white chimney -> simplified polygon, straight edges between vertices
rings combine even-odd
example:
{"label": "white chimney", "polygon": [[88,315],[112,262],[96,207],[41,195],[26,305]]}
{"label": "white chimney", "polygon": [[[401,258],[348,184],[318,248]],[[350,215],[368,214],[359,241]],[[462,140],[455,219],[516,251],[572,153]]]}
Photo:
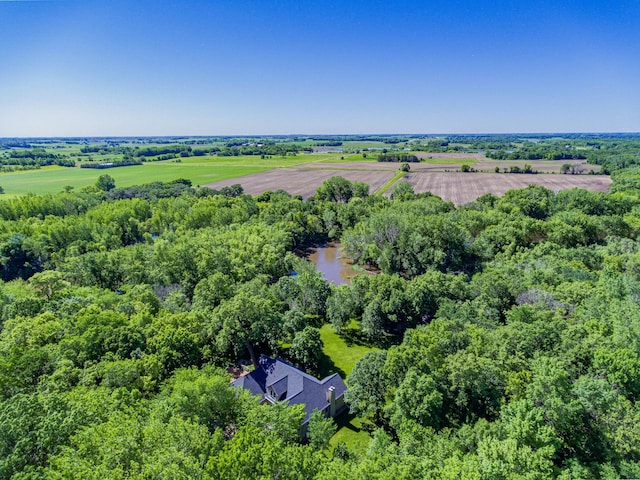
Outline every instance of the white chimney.
{"label": "white chimney", "polygon": [[330,404],[329,409],[329,414],[331,418],[335,417],[336,411],[335,391],[335,387],[334,386],[330,386],[327,391],[327,400]]}

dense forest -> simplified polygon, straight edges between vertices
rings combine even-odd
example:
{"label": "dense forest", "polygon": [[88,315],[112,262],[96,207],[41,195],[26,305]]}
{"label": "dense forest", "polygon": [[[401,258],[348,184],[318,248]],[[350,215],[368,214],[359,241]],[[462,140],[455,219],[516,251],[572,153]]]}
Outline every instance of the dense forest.
{"label": "dense forest", "polygon": [[[304,201],[281,190],[250,198],[237,186],[218,191],[193,188],[187,180],[118,189],[106,175],[93,187],[51,195],[28,196],[0,201],[0,478],[197,478],[512,479],[640,477],[640,169],[613,170],[610,194],[575,189],[556,192],[537,186],[511,191],[500,198],[488,194],[460,208],[429,194],[415,195],[409,183],[399,182],[389,199],[368,194],[366,186],[335,177],[325,182],[315,197]],[[298,437],[303,410],[278,403],[274,408],[229,385],[228,365],[261,353],[280,356],[315,374],[321,373],[318,328],[329,322],[338,333],[353,325],[361,341],[379,347],[359,360],[348,378],[347,401],[372,435],[367,451],[359,454],[344,443],[330,450],[327,443],[335,429],[329,420],[314,417],[306,439]],[[332,286],[297,252],[329,240],[340,241],[345,255],[378,274],[357,275],[350,285]]]}

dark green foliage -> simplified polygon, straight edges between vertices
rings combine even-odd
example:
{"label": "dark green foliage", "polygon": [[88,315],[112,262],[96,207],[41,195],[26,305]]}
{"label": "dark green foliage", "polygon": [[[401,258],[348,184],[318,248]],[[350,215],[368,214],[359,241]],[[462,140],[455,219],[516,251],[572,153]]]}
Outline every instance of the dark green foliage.
{"label": "dark green foliage", "polygon": [[315,450],[322,450],[328,447],[330,439],[336,431],[336,426],[333,419],[324,417],[321,413],[315,410],[309,419],[307,434],[311,448]]}
{"label": "dark green foliage", "polygon": [[27,279],[42,268],[41,262],[35,253],[29,247],[25,242],[26,236],[19,233],[14,233],[5,240],[0,246],[0,278],[5,281],[12,280],[16,278]]}
{"label": "dark green foliage", "polygon": [[414,155],[404,154],[381,154],[377,158],[378,162],[385,162],[408,163],[417,163],[420,161],[418,157]]}
{"label": "dark green foliage", "polygon": [[352,197],[360,198],[364,198],[368,196],[369,190],[369,186],[361,182],[351,182],[340,176],[335,176],[324,181],[322,185],[317,189],[315,197],[317,200],[334,202],[347,203]]}
{"label": "dark green foliage", "polygon": [[386,358],[386,352],[372,352],[367,354],[357,362],[351,374],[347,380],[349,387],[347,391],[345,399],[350,405],[352,412],[373,416],[374,419],[379,420],[384,405],[385,393],[388,383],[385,377],[384,367]]}
{"label": "dark green foliage", "polygon": [[[576,189],[556,193],[538,186],[508,193],[503,198],[487,195],[460,209],[433,196],[417,196],[401,183],[391,199],[367,195],[365,186],[334,179],[310,202],[277,190],[254,199],[231,187],[225,194],[197,191],[183,181],[112,190],[23,197],[0,202],[0,311],[0,478],[386,478],[619,478],[639,476],[640,316],[636,301],[640,295],[640,182],[636,170],[614,172],[614,194],[595,193]],[[332,455],[322,452],[335,427],[316,413],[308,427],[308,443],[300,437],[303,412],[286,404],[260,405],[257,398],[229,386],[228,364],[260,354],[283,355],[302,366],[323,369],[328,363],[317,327],[329,320],[348,344],[384,347],[361,358],[348,376],[348,399],[364,430],[374,432],[369,448],[338,445]],[[342,240],[342,251],[359,264],[380,268],[381,272],[356,276],[351,285],[330,286],[313,267],[292,252],[328,239]],[[432,147],[456,149],[453,137]],[[608,141],[576,140],[610,149]],[[496,150],[514,140],[494,139]],[[481,146],[487,139],[466,139]]]}
{"label": "dark green foliage", "polygon": [[323,344],[318,329],[307,325],[305,328],[297,332],[293,338],[292,344],[290,348],[289,353],[294,360],[306,368],[313,368],[317,366],[322,355]]}
{"label": "dark green foliage", "polygon": [[107,192],[115,188],[115,180],[109,175],[105,174],[100,176],[97,181],[96,184],[97,189],[103,191]]}
{"label": "dark green foliage", "polygon": [[398,199],[414,199],[415,195],[413,187],[409,182],[405,181],[400,181],[393,187],[391,195],[391,199],[395,200]]}

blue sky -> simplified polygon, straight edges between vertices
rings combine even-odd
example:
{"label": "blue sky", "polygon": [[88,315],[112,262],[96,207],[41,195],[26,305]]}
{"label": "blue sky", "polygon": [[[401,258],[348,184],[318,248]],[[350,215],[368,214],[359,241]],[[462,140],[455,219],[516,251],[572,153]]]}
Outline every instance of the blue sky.
{"label": "blue sky", "polygon": [[140,1],[0,1],[0,136],[216,135],[310,133],[480,133],[499,132],[640,132],[640,1],[454,1],[306,1],[302,0]]}

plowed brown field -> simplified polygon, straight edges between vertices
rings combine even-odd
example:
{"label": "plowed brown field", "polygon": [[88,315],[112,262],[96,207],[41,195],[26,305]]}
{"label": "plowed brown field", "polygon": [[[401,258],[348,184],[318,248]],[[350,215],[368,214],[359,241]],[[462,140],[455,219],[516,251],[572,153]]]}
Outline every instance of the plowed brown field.
{"label": "plowed brown field", "polygon": [[412,184],[416,193],[428,191],[447,201],[451,201],[458,206],[472,201],[484,194],[489,193],[500,196],[510,189],[524,188],[531,184],[541,185],[555,191],[570,188],[581,188],[589,190],[607,192],[612,182],[608,176],[580,175],[526,174],[500,174],[445,172],[416,172],[407,174],[404,179]]}
{"label": "plowed brown field", "polygon": [[328,178],[339,175],[350,181],[360,181],[370,185],[370,194],[375,191],[394,175],[395,171],[337,170],[307,170],[295,168],[279,168],[273,170],[208,184],[204,186],[216,189],[235,184],[241,184],[246,194],[257,195],[269,190],[273,191],[282,189],[293,195],[299,194],[305,199],[315,194],[316,189]]}

